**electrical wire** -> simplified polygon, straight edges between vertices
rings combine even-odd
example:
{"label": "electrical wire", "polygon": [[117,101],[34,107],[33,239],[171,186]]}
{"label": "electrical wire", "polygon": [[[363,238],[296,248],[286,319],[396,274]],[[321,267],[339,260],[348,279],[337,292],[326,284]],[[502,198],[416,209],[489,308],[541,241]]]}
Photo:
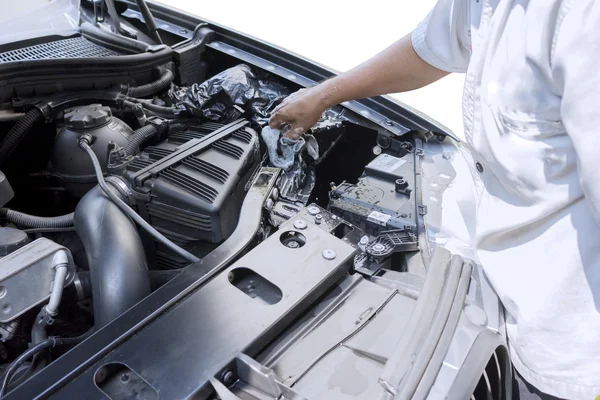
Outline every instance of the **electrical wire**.
{"label": "electrical wire", "polygon": [[103,191],[115,204],[123,212],[138,224],[141,228],[145,230],[161,243],[185,259],[193,263],[199,262],[201,260],[191,253],[174,243],[149,224],[138,214],[133,210],[122,200],[110,190],[104,179],[101,167],[95,154],[89,145],[90,139],[87,138],[86,135],[82,135],[79,140],[79,147],[87,153],[93,164],[98,183]]}
{"label": "electrical wire", "polygon": [[88,337],[93,333],[93,328],[87,332],[77,337],[71,338],[63,338],[55,337],[49,338],[39,343],[25,351],[10,364],[4,376],[0,389],[0,397],[2,397],[6,394],[8,387],[13,375],[18,369],[22,365],[30,358],[36,354],[46,349],[52,348],[59,346],[74,344],[79,343]]}
{"label": "electrical wire", "polygon": [[67,232],[71,232],[75,231],[75,226],[70,227],[48,228],[38,228],[24,229],[23,231],[28,234],[41,233],[52,233]]}

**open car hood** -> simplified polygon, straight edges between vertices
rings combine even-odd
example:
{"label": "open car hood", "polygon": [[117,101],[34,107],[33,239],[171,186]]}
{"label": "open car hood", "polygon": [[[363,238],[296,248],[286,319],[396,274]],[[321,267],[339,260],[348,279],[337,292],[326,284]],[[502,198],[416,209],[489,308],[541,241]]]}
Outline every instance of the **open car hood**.
{"label": "open car hood", "polygon": [[0,44],[15,42],[43,36],[57,35],[64,36],[69,36],[75,33],[79,30],[80,7],[80,0],[31,0],[24,2],[11,2],[2,7],[3,14],[0,18]]}

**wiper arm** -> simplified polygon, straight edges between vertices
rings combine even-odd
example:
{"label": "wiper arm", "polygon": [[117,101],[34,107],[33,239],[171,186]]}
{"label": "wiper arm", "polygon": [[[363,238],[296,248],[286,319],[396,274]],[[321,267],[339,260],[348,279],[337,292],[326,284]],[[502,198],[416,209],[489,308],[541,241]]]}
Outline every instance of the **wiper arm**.
{"label": "wiper arm", "polygon": [[158,44],[162,44],[163,42],[158,32],[157,26],[153,16],[145,0],[136,0],[139,9],[143,17],[147,28],[148,28],[150,35]]}

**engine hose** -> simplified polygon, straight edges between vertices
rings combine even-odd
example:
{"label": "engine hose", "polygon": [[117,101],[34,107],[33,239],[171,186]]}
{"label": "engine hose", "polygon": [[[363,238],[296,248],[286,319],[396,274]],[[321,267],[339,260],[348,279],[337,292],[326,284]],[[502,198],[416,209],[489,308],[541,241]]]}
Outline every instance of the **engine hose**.
{"label": "engine hose", "polygon": [[33,108],[25,114],[9,131],[0,143],[0,165],[4,164],[20,143],[38,122],[44,120],[44,114],[37,108]]}
{"label": "engine hose", "polygon": [[142,85],[135,87],[130,87],[127,93],[128,96],[133,97],[145,97],[159,92],[168,88],[171,83],[174,79],[174,74],[170,69],[166,68],[159,78],[155,81]]}
{"label": "engine hose", "polygon": [[133,132],[133,135],[129,137],[127,144],[125,147],[125,152],[128,156],[131,155],[137,154],[140,147],[143,144],[148,140],[153,137],[158,133],[158,129],[153,125],[146,125]]}
{"label": "engine hose", "polygon": [[[53,261],[55,271],[55,275],[52,286],[50,298],[48,304],[41,309],[35,319],[32,327],[31,336],[32,347],[48,339],[47,329],[52,323],[53,318],[57,315],[63,292],[65,280],[68,273],[69,258],[65,250],[61,250],[55,254]],[[22,382],[32,375],[46,366],[48,362],[48,356],[40,352],[34,355],[30,366],[26,372],[18,378],[18,382]]]}
{"label": "engine hose", "polygon": [[0,208],[0,216],[3,216],[7,221],[22,227],[31,228],[47,228],[52,229],[56,228],[73,227],[74,213],[53,217],[44,217],[31,215],[7,208]]}
{"label": "engine hose", "polygon": [[152,103],[129,97],[125,97],[127,98],[122,102],[125,107],[133,109],[137,103],[145,109],[155,115],[166,118],[176,118],[177,116],[178,110],[173,107],[169,107],[152,104]]}
{"label": "engine hose", "polygon": [[[79,201],[75,213],[75,227],[84,247],[90,272],[90,278],[93,296],[94,323],[97,330],[108,324],[151,293],[146,259],[142,242],[137,229],[131,220],[100,187],[96,186],[92,189]],[[109,193],[120,200],[120,192],[115,188],[110,188],[104,183]]]}
{"label": "engine hose", "polygon": [[40,352],[57,346],[61,346],[77,344],[89,337],[93,333],[93,329],[75,338],[62,338],[54,337],[46,339],[30,348],[17,357],[9,366],[4,376],[0,389],[0,397],[3,397],[6,393],[10,382],[13,376],[20,366],[24,364],[29,359]]}
{"label": "engine hose", "polygon": [[120,198],[110,190],[104,179],[101,167],[97,157],[89,145],[92,139],[89,134],[84,134],[79,139],[79,147],[86,152],[90,158],[94,166],[95,171],[99,186],[104,192],[124,214],[128,216],[151,235],[158,241],[185,259],[193,263],[201,261],[200,259],[191,253],[176,244],[166,237],[147,222],[138,214],[134,211]]}

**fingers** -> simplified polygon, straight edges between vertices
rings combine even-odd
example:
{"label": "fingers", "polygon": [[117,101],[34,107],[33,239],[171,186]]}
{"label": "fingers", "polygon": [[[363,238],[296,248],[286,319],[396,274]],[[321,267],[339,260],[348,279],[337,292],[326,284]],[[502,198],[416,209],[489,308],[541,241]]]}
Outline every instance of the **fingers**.
{"label": "fingers", "polygon": [[301,138],[299,137],[303,136],[306,131],[307,130],[303,127],[296,124],[291,124],[290,129],[286,132],[284,134],[287,138],[295,140]]}
{"label": "fingers", "polygon": [[285,124],[290,122],[286,116],[280,112],[275,112],[271,117],[269,120],[269,126],[274,129],[279,129]]}

